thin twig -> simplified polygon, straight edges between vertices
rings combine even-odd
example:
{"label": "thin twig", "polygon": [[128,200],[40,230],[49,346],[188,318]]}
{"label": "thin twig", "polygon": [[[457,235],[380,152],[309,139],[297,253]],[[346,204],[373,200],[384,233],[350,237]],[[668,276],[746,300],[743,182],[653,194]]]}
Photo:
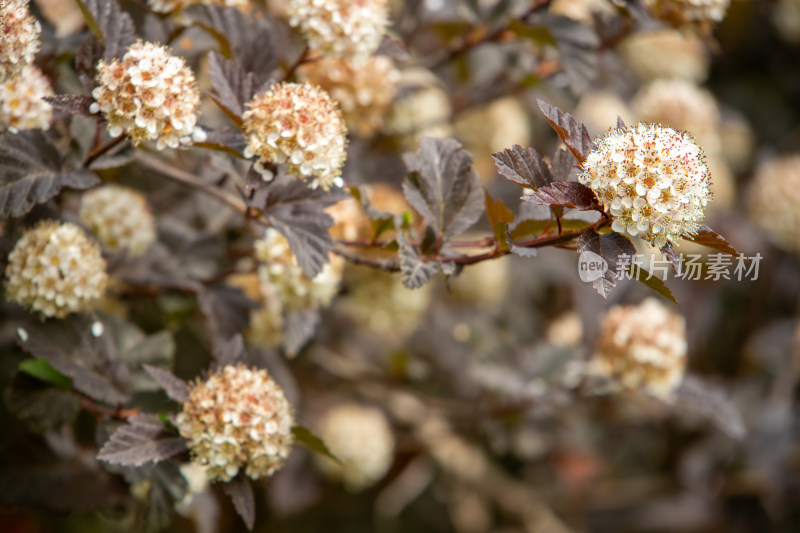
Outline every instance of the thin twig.
{"label": "thin twig", "polygon": [[295,74],[298,68],[309,60],[310,52],[310,48],[306,46],[298,58],[287,70],[284,76],[284,81],[290,81]]}
{"label": "thin twig", "polygon": [[94,161],[101,157],[119,144],[127,139],[127,138],[124,134],[112,139],[104,145],[97,147],[88,154],[83,164],[84,168],[88,168]]}

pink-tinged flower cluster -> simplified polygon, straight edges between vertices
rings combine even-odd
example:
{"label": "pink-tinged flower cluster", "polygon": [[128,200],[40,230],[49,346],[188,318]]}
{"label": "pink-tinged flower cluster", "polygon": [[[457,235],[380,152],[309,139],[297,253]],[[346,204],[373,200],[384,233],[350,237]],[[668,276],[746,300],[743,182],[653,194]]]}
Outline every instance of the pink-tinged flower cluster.
{"label": "pink-tinged flower cluster", "polygon": [[291,25],[299,28],[306,38],[312,48],[322,51],[327,56],[361,61],[373,54],[380,44],[385,33],[388,22],[388,7],[387,0],[289,0],[287,11]]}
{"label": "pink-tinged flower cluster", "polygon": [[40,47],[39,35],[41,30],[39,22],[29,13],[28,0],[4,0],[0,5],[0,53],[0,84],[19,75],[25,66],[31,64]]}
{"label": "pink-tinged flower cluster", "polygon": [[703,151],[689,134],[658,125],[641,123],[625,130],[613,130],[597,141],[597,148],[588,155],[579,180],[593,189],[608,212],[614,217],[612,228],[618,232],[641,237],[657,247],[695,233],[704,217],[704,210],[711,196],[709,191],[710,175]]}
{"label": "pink-tinged flower cluster", "polygon": [[194,461],[205,467],[209,481],[229,481],[243,470],[245,475],[253,479],[269,476],[282,467],[289,454],[293,439],[292,428],[294,424],[293,410],[279,385],[268,375],[267,371],[248,368],[242,364],[226,366],[210,374],[207,379],[194,381],[189,390],[189,398],[183,405],[183,409],[176,417],[176,424],[182,436],[186,438]]}
{"label": "pink-tinged flower cluster", "polygon": [[122,59],[108,63],[101,60],[98,64],[97,85],[92,94],[96,101],[91,108],[95,112],[100,111],[108,122],[108,133],[115,137],[126,132],[135,145],[148,140],[156,140],[158,149],[190,143],[195,129],[200,99],[193,73],[182,58],[173,55],[162,45],[139,41],[130,47]]}
{"label": "pink-tinged flower cluster", "polygon": [[91,311],[104,294],[107,282],[106,264],[96,243],[74,224],[54,221],[45,221],[26,233],[20,238],[9,256],[9,262],[6,272],[6,297],[46,317],[62,318],[73,312]]}
{"label": "pink-tinged flower cluster", "polygon": [[0,125],[20,130],[35,129],[48,129],[52,121],[52,106],[42,98],[54,95],[50,82],[44,74],[34,65],[29,65],[24,67],[18,76],[4,83],[0,83]]}
{"label": "pink-tinged flower cluster", "polygon": [[263,164],[274,163],[285,165],[288,170],[300,179],[308,181],[311,188],[321,187],[326,190],[333,186],[342,187],[341,173],[346,157],[346,129],[339,107],[324,90],[309,84],[281,83],[254,97],[247,105],[250,109],[243,114],[244,128],[249,139],[244,156],[258,158],[257,167],[268,180],[272,177],[263,168]]}
{"label": "pink-tinged flower cluster", "polygon": [[141,255],[156,239],[156,231],[155,220],[143,195],[131,189],[115,185],[108,185],[83,193],[79,215],[81,222],[86,225],[104,246],[113,251],[125,249],[132,258]]}

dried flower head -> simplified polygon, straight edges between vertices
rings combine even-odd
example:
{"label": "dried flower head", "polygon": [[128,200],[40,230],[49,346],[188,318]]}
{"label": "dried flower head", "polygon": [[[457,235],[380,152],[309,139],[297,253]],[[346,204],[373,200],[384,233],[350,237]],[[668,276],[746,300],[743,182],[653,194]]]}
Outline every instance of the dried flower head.
{"label": "dried flower head", "polygon": [[0,3],[0,84],[19,75],[24,66],[31,64],[40,47],[39,34],[41,30],[40,24],[30,13],[28,7],[28,0],[6,0]]}
{"label": "dried flower head", "polygon": [[294,424],[293,410],[280,387],[268,374],[266,370],[250,369],[240,363],[236,366],[228,365],[210,374],[207,379],[194,381],[189,388],[189,398],[183,405],[183,409],[176,417],[176,423],[181,435],[188,439],[188,444],[194,461],[205,466],[209,481],[230,481],[243,469],[246,476],[255,479],[269,476],[282,467],[289,454],[293,439],[292,428]]}
{"label": "dried flower head", "polygon": [[[326,92],[310,84],[281,83],[254,97],[247,105],[250,109],[243,114],[244,127],[248,137],[248,144],[244,151],[245,157],[259,157],[258,163],[270,163],[285,164],[290,172],[304,180],[311,180],[310,186],[315,189],[318,185],[327,190],[332,186],[342,187],[341,173],[346,157],[346,128],[339,108]],[[272,179],[267,174],[264,179]]]}
{"label": "dried flower head", "polygon": [[612,130],[597,142],[597,149],[591,152],[585,162],[579,180],[593,189],[608,212],[614,216],[612,227],[615,231],[641,237],[660,249],[666,242],[695,234],[704,216],[704,210],[710,198],[710,175],[703,152],[690,135],[657,125],[641,123],[625,130]]}
{"label": "dried flower head", "polygon": [[674,24],[685,24],[689,23],[700,24],[710,24],[717,23],[723,20],[730,4],[730,0],[645,0],[645,4],[656,17]]}
{"label": "dried flower head", "polygon": [[320,50],[327,56],[361,61],[373,54],[380,44],[388,24],[388,9],[387,0],[290,0],[287,7],[290,25],[298,27],[305,36],[311,47]]}
{"label": "dried flower head", "polygon": [[127,132],[134,144],[149,140],[156,140],[158,149],[189,143],[195,128],[200,98],[193,73],[182,58],[171,54],[165,46],[148,42],[136,41],[121,59],[108,63],[102,60],[98,63],[97,86],[92,93],[96,101],[92,111],[101,111],[108,122],[108,134],[115,137]]}
{"label": "dried flower head", "polygon": [[640,121],[654,123],[659,123],[677,130],[687,131],[694,136],[707,152],[717,152],[720,148],[719,129],[720,113],[714,96],[708,91],[686,80],[674,79],[657,80],[642,88],[634,98],[633,107]]}
{"label": "dried flower head", "polygon": [[614,385],[626,390],[639,390],[664,399],[668,399],[681,383],[685,372],[687,347],[685,321],[682,316],[672,312],[654,298],[649,298],[637,306],[613,306],[602,320],[594,355],[588,366],[588,373],[613,380]]}
{"label": "dried flower head", "polygon": [[261,283],[273,287],[285,310],[310,309],[319,308],[328,306],[338,291],[343,267],[343,260],[337,256],[332,256],[321,272],[312,281],[305,276],[289,246],[288,240],[274,228],[268,228],[263,237],[255,242],[255,256],[261,262],[258,272]]}
{"label": "dried flower head", "polygon": [[390,108],[396,92],[396,85],[399,79],[399,71],[395,68],[391,59],[384,56],[372,56],[362,63],[354,63],[348,60],[331,58],[309,63],[300,68],[299,74],[304,80],[325,90],[339,105],[350,130],[362,137],[368,137],[381,128],[385,116]]}
{"label": "dried flower head", "polygon": [[352,491],[360,491],[373,485],[382,479],[393,462],[394,454],[394,438],[388,421],[380,410],[353,404],[343,404],[331,410],[324,415],[319,428],[320,436],[331,452],[342,464],[338,464],[324,456],[316,456],[321,469],[335,479],[341,479],[347,488]]}
{"label": "dried flower head", "polygon": [[794,155],[774,160],[759,167],[749,192],[748,205],[749,218],[758,226],[764,230],[767,237],[778,246],[790,252],[800,255],[800,156]]}
{"label": "dried flower head", "polygon": [[104,294],[107,282],[106,264],[96,243],[74,224],[54,221],[44,221],[21,237],[9,256],[9,262],[6,272],[6,290],[7,298],[45,316],[62,318],[73,312],[84,312],[92,309]]}
{"label": "dried flower head", "polygon": [[34,65],[27,65],[22,70],[20,75],[0,85],[0,124],[19,130],[34,129],[48,129],[52,121],[52,106],[41,98],[54,95],[50,82],[44,74]]}
{"label": "dried flower head", "polygon": [[246,9],[250,5],[250,0],[147,0],[153,11],[160,13],[168,13],[184,9],[193,5],[217,5],[223,7],[230,7],[240,9]]}
{"label": "dried flower head", "polygon": [[83,193],[79,215],[81,222],[88,227],[103,245],[111,250],[127,249],[129,255],[133,257],[141,255],[156,239],[155,220],[143,195],[131,189],[115,185],[108,185]]}
{"label": "dried flower head", "polygon": [[663,78],[677,78],[700,82],[706,79],[709,71],[710,57],[705,45],[699,38],[693,35],[673,29],[664,29],[652,32],[641,32],[635,33],[623,40],[619,49],[621,56],[638,77],[646,81]]}

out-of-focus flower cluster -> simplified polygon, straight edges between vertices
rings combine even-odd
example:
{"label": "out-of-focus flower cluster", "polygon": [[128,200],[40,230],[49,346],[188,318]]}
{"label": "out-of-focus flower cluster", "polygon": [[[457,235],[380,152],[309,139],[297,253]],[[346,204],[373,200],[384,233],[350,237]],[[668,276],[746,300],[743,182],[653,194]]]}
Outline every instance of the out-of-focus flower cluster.
{"label": "out-of-focus flower cluster", "polygon": [[714,24],[724,20],[731,0],[645,0],[645,5],[658,17],[666,21],[678,24],[695,23]]}
{"label": "out-of-focus flower cluster", "polygon": [[663,29],[655,31],[634,33],[623,40],[619,48],[620,54],[635,74],[645,81],[663,78],[676,78],[699,82],[707,79],[710,62],[709,54],[704,44],[698,37],[673,29]]}
{"label": "out-of-focus flower cluster", "polygon": [[290,0],[287,7],[290,24],[300,29],[312,48],[320,50],[327,56],[362,61],[372,54],[380,44],[388,24],[388,8],[386,0]]}
{"label": "out-of-focus flower cluster", "polygon": [[246,9],[249,5],[251,0],[148,0],[148,3],[154,12],[167,13],[186,8],[193,5],[218,5],[224,7],[231,7],[239,9]]}
{"label": "out-of-focus flower cluster", "polygon": [[183,405],[183,409],[176,417],[176,423],[181,435],[188,439],[188,444],[194,461],[205,466],[209,481],[231,481],[242,469],[249,478],[256,479],[271,475],[283,465],[290,452],[293,441],[292,428],[294,424],[293,410],[279,385],[263,370],[251,369],[240,364],[226,366],[210,374],[206,380],[198,380],[189,387],[189,398]]}
{"label": "out-of-focus flower cluster", "polygon": [[597,142],[598,148],[589,154],[579,179],[594,190],[605,207],[615,217],[612,226],[615,231],[641,236],[659,249],[666,243],[695,233],[704,217],[704,210],[709,199],[710,174],[702,151],[689,134],[676,132],[672,129],[650,124],[639,124],[625,130],[614,130]]}
{"label": "out-of-focus flower cluster", "polygon": [[6,290],[7,298],[45,316],[62,318],[73,312],[90,311],[104,294],[107,282],[106,264],[96,243],[74,224],[46,221],[27,232],[18,240],[9,257],[9,262],[6,272]]}
{"label": "out-of-focus flower cluster", "polygon": [[338,291],[343,267],[343,260],[337,256],[332,256],[321,272],[312,281],[305,276],[289,246],[288,240],[274,228],[268,228],[263,237],[255,242],[255,256],[261,263],[258,268],[260,282],[272,288],[286,311],[321,308],[329,305]]}
{"label": "out-of-focus flower cluster", "polygon": [[653,298],[649,298],[637,306],[613,306],[603,318],[594,354],[587,367],[589,375],[611,379],[613,386],[632,391],[641,391],[667,400],[682,382],[685,371],[687,346],[684,319]]}
{"label": "out-of-focus flower cluster", "polygon": [[330,94],[332,98],[338,102],[349,129],[361,137],[368,137],[382,127],[384,119],[395,97],[396,87],[400,75],[390,58],[383,56],[372,56],[361,64],[341,59],[325,59],[305,64],[299,71],[299,75],[309,83],[319,86]]}
{"label": "out-of-focus flower cluster", "polygon": [[83,193],[79,215],[82,223],[87,226],[103,245],[111,250],[127,249],[129,255],[133,257],[141,255],[156,239],[155,220],[143,195],[129,188],[113,185],[109,185]]}
{"label": "out-of-focus flower cluster", "polygon": [[121,60],[115,60],[110,63],[102,60],[98,63],[97,86],[92,93],[96,101],[91,110],[101,112],[108,122],[108,133],[114,137],[126,133],[136,145],[147,140],[157,140],[157,148],[173,147],[189,143],[195,128],[200,98],[193,73],[182,58],[173,55],[162,45],[139,41],[131,46]]}
{"label": "out-of-focus flower cluster", "polygon": [[0,5],[0,19],[2,23],[0,34],[0,84],[19,75],[25,66],[31,64],[40,47],[39,35],[41,27],[38,21],[29,13],[28,0],[5,0]]}
{"label": "out-of-focus flower cluster", "polygon": [[46,77],[35,65],[27,65],[22,70],[20,74],[4,83],[0,83],[0,124],[20,130],[33,129],[48,129],[52,121],[52,106],[41,98],[54,95],[50,82]]}
{"label": "out-of-focus flower cluster", "polygon": [[248,144],[244,151],[245,157],[258,157],[257,167],[268,180],[272,177],[262,166],[267,163],[285,164],[291,173],[304,180],[309,180],[312,188],[320,186],[324,189],[342,185],[341,173],[346,157],[346,128],[339,108],[326,92],[310,84],[282,83],[255,97],[247,105],[250,109],[243,114],[244,127],[248,137]]}
{"label": "out-of-focus flower cluster", "polygon": [[342,463],[339,464],[324,456],[317,456],[320,468],[333,478],[341,480],[349,490],[359,491],[369,487],[382,479],[393,462],[394,452],[394,437],[389,424],[382,412],[377,409],[353,404],[343,404],[327,412],[319,425],[319,434],[331,453]]}
{"label": "out-of-focus flower cluster", "polygon": [[749,214],[752,221],[763,230],[768,238],[785,250],[795,253],[800,253],[800,156],[795,155],[774,160],[763,165],[758,169],[749,194]]}
{"label": "out-of-focus flower cluster", "polygon": [[441,81],[430,71],[420,68],[403,69],[398,86],[399,94],[386,121],[384,132],[391,135],[400,136],[404,149],[417,150],[419,139],[426,136],[433,137],[444,137],[452,134],[452,127],[450,123],[450,117],[452,110],[450,100]]}

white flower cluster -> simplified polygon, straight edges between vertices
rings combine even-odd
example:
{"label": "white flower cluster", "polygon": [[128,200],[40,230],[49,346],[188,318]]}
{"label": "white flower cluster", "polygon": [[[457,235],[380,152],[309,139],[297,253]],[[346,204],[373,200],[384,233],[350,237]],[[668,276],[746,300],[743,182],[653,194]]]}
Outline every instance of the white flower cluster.
{"label": "white flower cluster", "polygon": [[148,0],[148,3],[152,10],[159,13],[169,13],[174,11],[181,10],[193,5],[218,5],[224,7],[231,7],[239,9],[246,9],[249,5],[251,0]]}
{"label": "white flower cluster", "polygon": [[189,143],[195,129],[200,98],[193,73],[182,58],[171,54],[165,46],[148,42],[136,41],[121,59],[108,63],[102,60],[98,64],[97,85],[92,94],[96,101],[92,106],[92,112],[101,111],[108,122],[109,135],[115,137],[127,132],[134,144],[149,140],[156,140],[158,149]]}
{"label": "white flower cluster", "polygon": [[39,35],[41,27],[38,21],[29,13],[28,0],[4,0],[0,5],[0,84],[19,75],[24,66],[31,64],[40,47]]}
{"label": "white flower cluster", "polygon": [[639,390],[667,400],[681,383],[685,374],[687,345],[684,319],[670,310],[653,298],[649,298],[637,306],[613,306],[603,318],[593,358],[589,362],[587,370],[589,374],[611,379],[614,385],[624,390]]}
{"label": "white flower cluster", "polygon": [[251,369],[240,364],[226,366],[210,374],[206,380],[198,380],[189,387],[189,398],[183,405],[183,409],[176,417],[176,424],[182,436],[186,438],[194,461],[204,466],[210,481],[231,481],[243,468],[245,474],[253,479],[269,476],[282,467],[289,454],[293,439],[292,428],[294,424],[293,410],[280,387],[268,374],[266,370]]}
{"label": "white flower cluster", "polygon": [[62,318],[73,312],[81,312],[91,310],[105,292],[107,282],[106,265],[96,244],[75,224],[45,221],[23,235],[16,244],[9,257],[9,262],[6,272],[6,293],[9,300],[18,302],[24,306],[45,316]]}
{"label": "white flower cluster", "polygon": [[309,63],[300,68],[298,74],[307,82],[319,86],[338,102],[350,130],[362,137],[368,137],[382,127],[384,116],[388,113],[395,96],[397,83],[400,75],[390,58],[383,56],[374,56],[359,64],[347,60],[331,58]]}
{"label": "white flower cluster", "polygon": [[50,82],[44,74],[34,65],[26,65],[18,76],[4,83],[0,83],[0,124],[17,130],[38,129],[48,129],[52,121],[52,106],[41,98],[54,95]]}
{"label": "white flower cluster", "polygon": [[394,437],[388,422],[380,410],[353,404],[342,404],[327,412],[320,423],[319,435],[330,451],[342,464],[336,463],[328,458],[320,455],[315,456],[321,469],[333,478],[341,480],[350,491],[359,491],[369,487],[381,480],[391,466],[394,456]]}
{"label": "white flower cluster", "polygon": [[[346,128],[339,108],[326,92],[310,84],[281,83],[254,97],[247,105],[250,109],[243,114],[244,127],[248,137],[248,144],[244,152],[245,157],[259,157],[258,165],[269,163],[285,164],[291,173],[304,180],[311,180],[310,187],[320,186],[327,191],[332,186],[342,187],[341,173],[346,157]],[[266,174],[265,179],[272,178]]]}
{"label": "white flower cluster", "polygon": [[303,273],[290,249],[288,240],[274,228],[267,228],[263,237],[255,242],[255,256],[261,263],[258,269],[259,278],[262,284],[274,288],[275,293],[286,311],[327,307],[339,290],[344,260],[338,256],[331,256],[330,261],[313,280],[308,279]]}
{"label": "white flower cluster", "polygon": [[593,189],[608,212],[614,216],[612,227],[614,231],[627,233],[632,236],[640,236],[659,248],[665,244],[695,233],[704,217],[704,210],[710,198],[710,176],[703,151],[688,134],[652,124],[638,124],[625,130],[613,130],[597,141],[597,149],[591,152],[584,164],[579,180]]}
{"label": "white flower cluster", "polygon": [[730,0],[645,0],[645,5],[659,18],[666,21],[680,24],[687,23],[718,23],[724,19],[730,4]]}
{"label": "white flower cluster", "polygon": [[320,50],[327,56],[361,61],[373,54],[380,44],[388,24],[388,9],[387,0],[289,0],[287,10],[290,26],[299,27],[312,48]]}
{"label": "white flower cluster", "polygon": [[800,155],[793,155],[774,160],[763,165],[758,169],[749,192],[749,216],[754,223],[765,231],[766,236],[783,249],[800,255]]}
{"label": "white flower cluster", "polygon": [[127,249],[128,254],[132,257],[140,256],[156,239],[155,220],[143,195],[131,189],[115,185],[108,185],[83,193],[79,216],[82,223],[87,226],[104,246],[111,250]]}
{"label": "white flower cluster", "polygon": [[710,64],[709,53],[701,39],[694,35],[670,28],[649,32],[637,32],[624,39],[619,47],[620,55],[637,76],[646,81],[662,78],[677,78],[700,82],[707,78]]}
{"label": "white flower cluster", "polygon": [[410,150],[417,150],[419,139],[425,136],[436,137],[445,137],[453,134],[450,120],[452,109],[450,99],[441,81],[431,71],[421,68],[411,68],[402,70],[397,92],[403,96],[397,96],[384,128],[384,133],[400,136],[405,147]]}

